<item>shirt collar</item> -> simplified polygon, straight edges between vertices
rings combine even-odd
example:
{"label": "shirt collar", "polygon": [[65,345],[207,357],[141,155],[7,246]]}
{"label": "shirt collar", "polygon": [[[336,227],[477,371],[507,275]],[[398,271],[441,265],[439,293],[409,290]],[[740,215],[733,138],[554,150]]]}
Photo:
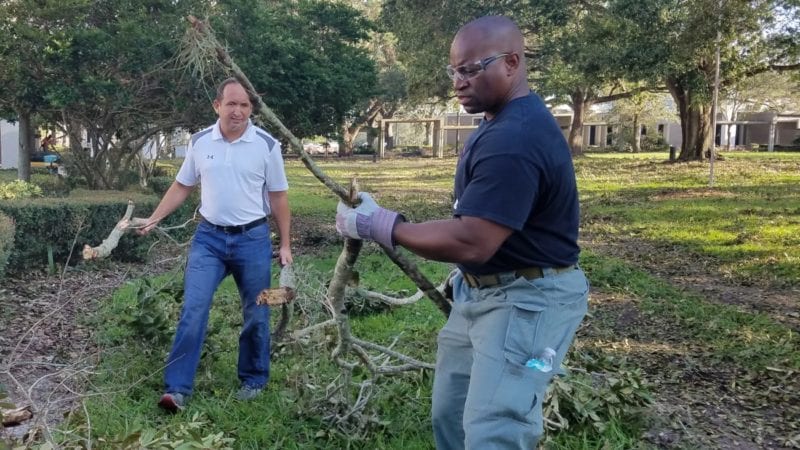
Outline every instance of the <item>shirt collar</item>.
{"label": "shirt collar", "polygon": [[[239,141],[249,142],[253,142],[256,136],[256,131],[251,119],[248,119],[247,127],[244,133],[236,140],[231,143],[235,143]],[[214,125],[212,129],[212,140],[224,140],[224,137],[221,132],[220,125],[220,120],[218,119]]]}

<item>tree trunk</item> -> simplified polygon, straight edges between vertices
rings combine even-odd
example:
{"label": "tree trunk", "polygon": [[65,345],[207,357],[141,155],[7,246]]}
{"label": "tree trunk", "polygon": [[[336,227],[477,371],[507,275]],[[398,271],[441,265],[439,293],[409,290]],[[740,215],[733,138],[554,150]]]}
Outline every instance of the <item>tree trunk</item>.
{"label": "tree trunk", "polygon": [[568,142],[573,156],[578,156],[582,155],[584,151],[583,132],[583,125],[585,121],[586,110],[591,106],[591,101],[589,101],[583,91],[576,91],[571,96],[573,115],[569,135]]}
{"label": "tree trunk", "polygon": [[17,111],[19,116],[19,133],[18,166],[18,179],[29,182],[31,177],[31,165],[30,158],[35,150],[35,132],[31,113],[27,111]]}
{"label": "tree trunk", "polygon": [[633,114],[633,141],[632,152],[637,153],[641,152],[641,131],[640,126],[639,114]]}
{"label": "tree trunk", "polygon": [[361,126],[349,127],[346,123],[342,127],[342,137],[339,148],[339,157],[353,155],[353,144],[354,140],[361,128]]}
{"label": "tree trunk", "polygon": [[375,128],[374,118],[367,123],[368,130],[367,131],[367,143],[370,148],[375,149],[376,147],[376,140],[378,137],[378,132]]}
{"label": "tree trunk", "polygon": [[769,153],[774,151],[775,139],[776,135],[775,130],[776,132],[777,115],[774,115],[770,122],[769,132],[768,149]]}
{"label": "tree trunk", "polygon": [[712,106],[706,102],[693,102],[691,88],[685,85],[675,77],[668,77],[666,83],[669,90],[678,107],[681,124],[682,142],[679,159],[684,161],[695,160],[702,160],[710,156],[708,152],[715,151],[712,128],[713,121],[712,114]]}
{"label": "tree trunk", "polygon": [[428,122],[424,123],[425,129],[425,133],[423,145],[426,146],[430,146],[432,145],[431,134],[432,130],[431,127],[432,123]]}

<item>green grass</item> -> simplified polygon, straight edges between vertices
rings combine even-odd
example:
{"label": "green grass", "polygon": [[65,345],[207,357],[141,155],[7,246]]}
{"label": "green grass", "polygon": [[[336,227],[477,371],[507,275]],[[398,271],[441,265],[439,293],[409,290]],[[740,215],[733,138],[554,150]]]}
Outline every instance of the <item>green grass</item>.
{"label": "green grass", "polygon": [[[196,421],[195,437],[221,436],[235,440],[231,448],[313,449],[317,448],[428,449],[433,447],[430,425],[431,373],[420,371],[378,379],[379,390],[370,401],[369,410],[379,422],[353,435],[332,427],[322,419],[332,405],[323,398],[340,371],[330,362],[331,337],[282,346],[273,360],[271,385],[257,402],[243,404],[232,400],[236,387],[236,338],[241,322],[236,289],[229,278],[218,292],[209,324],[209,336],[196,382],[196,392],[185,414],[166,416],[154,406],[162,385],[162,368],[173,330],[165,330],[160,342],[143,342],[135,330],[121,321],[136,309],[135,285],[122,286],[93,319],[104,352],[93,385],[97,393],[86,401],[95,448],[120,448],[124,438],[146,429],[168,440],[187,439],[180,431]],[[664,155],[601,154],[579,159],[576,163],[586,230],[611,236],[622,232],[642,240],[679,247],[686,253],[717,259],[730,272],[759,282],[798,286],[798,197],[800,154],[734,154],[718,164],[716,189],[707,189],[707,163],[663,164]],[[767,367],[800,368],[800,347],[796,333],[765,316],[710,302],[696,294],[687,293],[625,261],[586,250],[580,259],[596,292],[620,293],[636,301],[644,314],[656,316],[675,333],[675,339],[691,342],[717,360],[740,363],[744,369],[759,371]],[[341,184],[353,176],[386,207],[397,208],[414,220],[446,217],[450,212],[454,159],[405,159],[380,162],[326,160],[318,164]],[[435,356],[435,337],[445,319],[432,303],[424,299],[416,304],[375,314],[354,314],[351,329],[358,336],[430,362]],[[640,439],[647,426],[646,413],[634,417],[609,419],[602,431],[589,428],[554,435],[548,446],[559,449],[630,448],[648,446]],[[297,161],[287,161],[291,205],[298,228],[332,224],[336,201]],[[299,322],[325,317],[315,296],[323,291],[341,246],[335,245],[312,248],[296,256],[302,286],[295,319]],[[415,286],[370,243],[357,261],[361,287],[401,296],[411,295]],[[450,266],[416,259],[432,280],[439,282]],[[89,432],[81,412],[62,428],[86,437]],[[175,318],[179,299],[164,299],[162,309]],[[354,380],[363,379],[364,373],[356,370]]]}
{"label": "green grass", "polygon": [[634,236],[652,242],[679,246],[691,252],[718,260],[724,274],[758,283],[771,283],[790,287],[800,285],[800,154],[728,153],[725,161],[716,163],[714,188],[709,188],[709,168],[707,163],[664,164],[663,155],[649,154],[623,157],[618,154],[591,155],[578,161],[576,165],[585,216],[583,223],[584,231]]}

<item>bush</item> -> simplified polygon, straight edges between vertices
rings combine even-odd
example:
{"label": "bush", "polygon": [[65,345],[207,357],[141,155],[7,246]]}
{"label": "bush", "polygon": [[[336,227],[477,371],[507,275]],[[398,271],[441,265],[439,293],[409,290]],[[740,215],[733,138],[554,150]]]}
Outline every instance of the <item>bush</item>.
{"label": "bush", "polygon": [[4,214],[0,213],[0,278],[4,277],[6,266],[13,248],[15,229],[15,225],[13,219]]}
{"label": "bush", "polygon": [[117,176],[116,180],[113,184],[115,189],[124,190],[131,186],[138,186],[140,177],[138,172],[134,170],[127,169],[121,171]]}
{"label": "bush", "polygon": [[153,172],[152,177],[165,177],[170,178],[174,180],[178,173],[179,167],[173,164],[162,162],[158,162]]}
{"label": "bush", "polygon": [[375,153],[375,149],[365,142],[359,145],[354,148],[354,154],[370,154],[370,155]]}
{"label": "bush", "polygon": [[[91,191],[76,190],[67,198],[41,198],[34,201],[23,199],[0,201],[0,211],[14,218],[15,225],[14,240],[16,244],[11,252],[9,261],[10,273],[19,273],[30,269],[47,267],[48,261],[48,249],[52,249],[54,260],[60,263],[76,263],[80,258],[80,248],[85,244],[96,246],[105,239],[126,210],[129,197],[136,203],[136,216],[148,215],[158,202],[157,197],[113,191]],[[116,258],[123,260],[142,260],[153,238],[141,238],[127,233],[122,238],[114,254]]]}
{"label": "bush", "polygon": [[35,197],[41,197],[43,193],[41,188],[35,184],[26,182],[22,180],[15,180],[11,182],[0,184],[0,199],[25,199]]}
{"label": "bush", "polygon": [[163,196],[175,180],[173,177],[161,176],[153,177],[148,179],[148,186],[156,195]]}
{"label": "bush", "polygon": [[659,135],[655,136],[645,135],[647,136],[642,136],[640,144],[642,152],[654,152],[663,151],[665,152],[669,150],[669,144],[665,141],[663,137]]}
{"label": "bush", "polygon": [[34,174],[31,178],[32,183],[40,187],[44,196],[49,197],[66,197],[72,188],[65,178],[51,174],[39,175]]}

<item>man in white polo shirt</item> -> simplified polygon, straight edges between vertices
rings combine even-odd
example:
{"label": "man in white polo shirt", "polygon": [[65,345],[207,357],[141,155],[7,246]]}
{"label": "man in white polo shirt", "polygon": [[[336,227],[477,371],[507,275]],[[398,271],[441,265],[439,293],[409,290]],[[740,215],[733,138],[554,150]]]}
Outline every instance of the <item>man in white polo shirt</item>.
{"label": "man in white polo shirt", "polygon": [[256,304],[257,295],[270,284],[271,244],[267,216],[272,214],[278,227],[280,265],[291,264],[290,235],[290,214],[287,196],[288,185],[284,170],[280,143],[265,131],[253,125],[249,118],[253,109],[253,103],[242,85],[234,77],[221,82],[213,105],[218,117],[216,124],[192,136],[185,160],[174,182],[139,233],[146,234],[185,201],[196,185],[201,184],[201,221],[192,240],[185,272],[184,304],[165,371],[165,392],[159,401],[159,406],[173,413],[182,409],[191,394],[205,336],[211,303],[217,287],[227,275],[232,274],[240,293],[244,321],[239,341],[238,375],[241,385],[236,398],[249,401],[260,392],[268,381],[270,343],[269,306]]}

